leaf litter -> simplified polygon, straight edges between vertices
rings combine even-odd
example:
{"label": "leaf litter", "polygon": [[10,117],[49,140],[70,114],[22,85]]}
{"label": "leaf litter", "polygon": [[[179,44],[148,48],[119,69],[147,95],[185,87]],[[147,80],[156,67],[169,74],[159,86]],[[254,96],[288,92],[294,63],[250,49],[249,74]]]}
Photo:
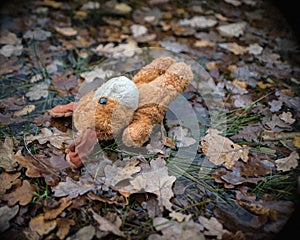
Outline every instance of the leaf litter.
{"label": "leaf litter", "polygon": [[[278,12],[270,17],[270,4],[265,2],[224,0],[217,4],[212,1],[180,4],[176,2],[157,0],[143,3],[107,1],[67,2],[43,0],[39,2],[29,1],[24,8],[14,6],[16,12],[5,13],[13,22],[1,29],[0,42],[1,81],[0,120],[0,238],[15,235],[23,239],[104,239],[108,238],[155,239],[272,239],[287,221],[298,203],[295,194],[299,177],[299,105],[298,86],[299,68],[294,63],[296,44],[282,45],[287,39],[292,39],[291,33],[279,27],[279,23],[287,25]],[[124,152],[113,144],[105,147],[105,152],[91,157],[91,161],[79,171],[71,171],[64,159],[64,151],[73,139],[69,120],[52,120],[46,111],[57,105],[72,102],[82,83],[94,84],[114,75],[114,71],[102,68],[100,63],[105,59],[137,58],[141,51],[140,46],[161,47],[176,53],[183,53],[196,60],[208,71],[210,77],[203,81],[193,83],[184,96],[192,105],[201,126],[201,138],[199,143],[190,129],[180,125],[172,125],[172,119],[166,119],[163,133],[157,133],[147,147],[151,157]],[[189,156],[188,151],[197,144],[197,153],[190,162],[175,155],[183,151]],[[216,111],[220,105],[219,97],[224,97],[224,112]],[[210,102],[206,105],[199,95],[210,96]],[[209,110],[211,122],[207,120]]]}

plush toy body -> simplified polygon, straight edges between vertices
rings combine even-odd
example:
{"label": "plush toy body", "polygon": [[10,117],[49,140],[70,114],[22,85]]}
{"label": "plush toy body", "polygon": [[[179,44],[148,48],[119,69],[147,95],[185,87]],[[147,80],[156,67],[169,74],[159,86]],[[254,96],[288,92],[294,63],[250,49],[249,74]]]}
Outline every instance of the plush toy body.
{"label": "plush toy body", "polygon": [[140,147],[149,140],[152,129],[154,125],[160,123],[163,119],[170,103],[180,94],[183,92],[193,79],[193,74],[190,67],[183,62],[177,62],[169,57],[162,57],[154,60],[149,64],[142,68],[131,80],[123,76],[111,79],[97,89],[86,94],[77,103],[73,103],[57,106],[50,110],[51,117],[60,117],[73,116],[74,125],[79,134],[74,143],[66,151],[67,154],[66,159],[74,169],[81,166],[81,159],[98,140],[109,140],[121,136],[124,144],[129,147]]}

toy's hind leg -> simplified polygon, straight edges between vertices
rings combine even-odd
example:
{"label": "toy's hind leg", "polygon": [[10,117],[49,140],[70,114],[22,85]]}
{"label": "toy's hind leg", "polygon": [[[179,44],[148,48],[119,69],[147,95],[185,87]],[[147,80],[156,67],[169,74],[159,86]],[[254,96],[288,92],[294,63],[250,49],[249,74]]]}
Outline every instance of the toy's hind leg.
{"label": "toy's hind leg", "polygon": [[143,84],[148,83],[152,81],[159,76],[165,73],[168,68],[176,61],[169,57],[161,57],[154,60],[149,64],[144,67],[133,77],[132,81],[138,86],[142,85]]}

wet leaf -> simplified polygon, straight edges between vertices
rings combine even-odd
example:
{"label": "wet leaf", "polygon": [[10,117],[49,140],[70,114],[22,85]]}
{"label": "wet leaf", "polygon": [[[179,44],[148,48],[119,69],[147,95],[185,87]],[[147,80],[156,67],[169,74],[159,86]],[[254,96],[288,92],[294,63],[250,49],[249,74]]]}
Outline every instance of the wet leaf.
{"label": "wet leaf", "polygon": [[15,217],[19,210],[19,206],[17,205],[11,208],[7,206],[0,207],[0,233],[1,233],[8,229],[10,225],[9,221],[13,218]]}
{"label": "wet leaf", "polygon": [[117,216],[114,223],[109,221],[105,218],[101,216],[95,212],[91,210],[91,211],[93,214],[93,218],[98,222],[99,226],[100,227],[98,227],[100,231],[112,233],[115,235],[122,237],[125,237],[124,233],[119,229],[122,223],[121,219]]}
{"label": "wet leaf", "polygon": [[204,154],[209,157],[209,159],[213,164],[219,165],[225,163],[226,168],[232,168],[237,160],[238,161],[240,159],[246,162],[248,161],[249,148],[235,144],[228,138],[221,136],[217,130],[209,128],[206,135],[202,138],[201,143],[201,148]]}
{"label": "wet leaf", "polygon": [[298,165],[299,154],[298,153],[294,151],[288,157],[282,158],[275,160],[275,163],[277,167],[277,170],[282,170],[283,172],[290,171],[292,169],[296,168]]}
{"label": "wet leaf", "polygon": [[4,195],[2,198],[4,201],[8,201],[8,205],[11,206],[12,206],[19,202],[20,205],[24,206],[31,202],[32,196],[33,198],[35,188],[26,180],[25,179],[22,183],[22,186],[20,186],[11,192]]}

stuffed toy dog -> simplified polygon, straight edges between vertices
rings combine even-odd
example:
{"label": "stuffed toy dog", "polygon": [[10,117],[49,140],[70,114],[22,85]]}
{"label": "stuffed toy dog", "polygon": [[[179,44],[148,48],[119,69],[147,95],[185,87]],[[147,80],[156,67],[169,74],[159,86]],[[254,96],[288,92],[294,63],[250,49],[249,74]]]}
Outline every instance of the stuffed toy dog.
{"label": "stuffed toy dog", "polygon": [[124,144],[129,147],[142,147],[149,139],[153,126],[160,123],[163,119],[170,103],[180,94],[183,92],[193,79],[193,74],[190,66],[182,62],[177,62],[173,59],[169,57],[161,57],[154,60],[149,64],[142,68],[131,80],[124,76],[116,77],[109,80],[103,84],[97,89],[87,93],[77,103],[70,103],[66,105],[60,105],[53,108],[49,112],[52,117],[65,117],[72,116],[75,128],[78,130],[78,135],[73,144],[66,149],[66,159],[73,169],[79,168],[82,164],[81,159],[87,155],[98,140],[111,140],[120,135]]}

